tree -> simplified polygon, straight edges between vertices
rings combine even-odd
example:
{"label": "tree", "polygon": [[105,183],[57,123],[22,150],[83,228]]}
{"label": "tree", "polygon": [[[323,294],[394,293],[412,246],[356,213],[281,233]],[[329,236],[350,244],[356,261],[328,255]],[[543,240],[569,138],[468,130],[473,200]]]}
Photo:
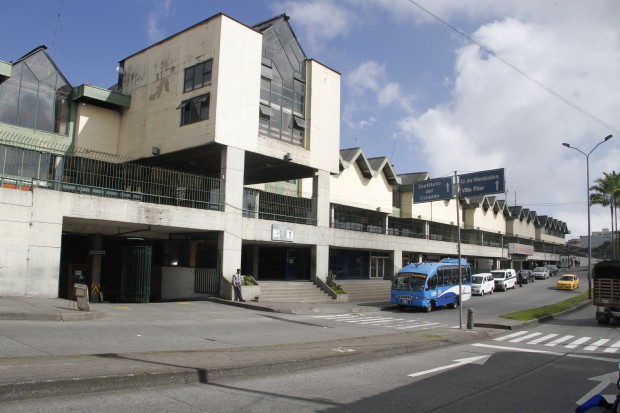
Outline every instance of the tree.
{"label": "tree", "polygon": [[[595,185],[591,186],[590,202],[591,204],[600,205],[604,207],[610,207],[611,226],[612,234],[611,245],[613,259],[616,259],[617,255],[617,247],[618,243],[617,236],[617,219],[618,201],[620,201],[620,174],[617,174],[614,170],[610,173],[604,172],[603,177],[595,180]],[[614,221],[615,223],[615,230],[614,227]]]}

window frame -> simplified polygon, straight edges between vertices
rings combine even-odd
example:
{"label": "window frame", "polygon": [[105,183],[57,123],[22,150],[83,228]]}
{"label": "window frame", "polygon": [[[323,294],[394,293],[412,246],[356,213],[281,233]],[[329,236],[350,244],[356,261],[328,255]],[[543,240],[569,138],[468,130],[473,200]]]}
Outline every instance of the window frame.
{"label": "window frame", "polygon": [[180,126],[188,125],[204,121],[209,119],[210,103],[210,92],[190,98],[183,101],[178,105],[176,109],[180,109],[181,113]]}
{"label": "window frame", "polygon": [[210,85],[212,81],[213,62],[213,58],[209,59],[186,68],[184,74],[183,92],[186,93]]}

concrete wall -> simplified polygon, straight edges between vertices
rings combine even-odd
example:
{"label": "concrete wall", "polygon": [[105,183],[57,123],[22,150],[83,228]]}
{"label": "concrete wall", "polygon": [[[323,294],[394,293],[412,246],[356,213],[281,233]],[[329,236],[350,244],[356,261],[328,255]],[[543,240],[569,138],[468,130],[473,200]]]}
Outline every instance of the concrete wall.
{"label": "concrete wall", "polygon": [[[118,154],[118,141],[120,129],[120,114],[119,112],[83,103],[78,103],[77,108],[75,146],[79,148],[87,148],[90,150],[100,152],[107,154]],[[109,159],[104,160],[109,161]]]}
{"label": "concrete wall", "polygon": [[308,165],[332,173],[338,173],[339,167],[340,135],[340,108],[341,104],[340,93],[340,74],[311,59],[307,65],[306,105],[307,117],[307,129],[309,142],[310,158]]}
{"label": "concrete wall", "polygon": [[506,233],[516,236],[528,239],[530,238],[535,239],[536,235],[536,230],[533,221],[528,222],[527,219],[510,219],[506,221]]}
{"label": "concrete wall", "polygon": [[382,173],[375,177],[369,178],[364,177],[356,162],[339,174],[331,177],[330,188],[330,198],[331,202],[339,204],[372,210],[376,210],[379,206],[383,212],[391,212],[392,208],[392,185],[389,184],[384,174]]}
{"label": "concrete wall", "polygon": [[[0,188],[0,266],[0,294],[8,296],[33,296],[56,297],[58,292],[58,278],[60,266],[60,245],[62,229],[62,215],[58,214],[55,208],[59,202],[48,203],[47,197],[36,197],[33,192]],[[37,192],[55,192],[39,190]]]}
{"label": "concrete wall", "polygon": [[[220,15],[185,31],[126,59],[124,63],[125,72],[123,76],[122,93],[131,95],[131,107],[123,112],[120,139],[120,154],[132,157],[142,157],[151,156],[151,147],[158,146],[162,154],[206,144],[215,140],[215,109],[217,102],[216,87],[220,71],[219,62],[221,25],[224,17]],[[193,124],[180,127],[181,112],[176,108],[183,100],[211,92],[210,119]],[[212,84],[183,94],[184,69],[213,57]]]}
{"label": "concrete wall", "polygon": [[186,299],[197,298],[206,296],[206,294],[194,292],[195,274],[195,268],[173,267],[162,267],[161,294],[162,301],[163,300]]}
{"label": "concrete wall", "polygon": [[[412,217],[417,218],[419,215],[424,220],[447,224],[454,223],[456,226],[457,218],[456,200],[452,199],[451,200],[422,203],[416,203],[412,204]],[[463,220],[461,219],[461,227],[463,224]],[[461,212],[461,217],[462,217],[462,211]]]}
{"label": "concrete wall", "polygon": [[499,232],[504,233],[506,229],[506,219],[502,212],[496,214],[492,208],[485,209],[479,206],[475,208],[469,208],[463,209],[463,214],[465,226],[466,229],[477,229],[495,233]]}
{"label": "concrete wall", "polygon": [[151,225],[154,231],[158,231],[167,238],[167,232],[183,232],[188,230],[223,231],[225,221],[222,212],[149,204],[126,200],[105,198],[67,193],[35,188],[32,192],[0,188],[0,267],[0,295],[13,296],[26,296],[57,297],[60,265],[60,252],[64,219],[71,218],[84,220],[84,231],[92,229],[94,225],[121,225],[125,223]]}

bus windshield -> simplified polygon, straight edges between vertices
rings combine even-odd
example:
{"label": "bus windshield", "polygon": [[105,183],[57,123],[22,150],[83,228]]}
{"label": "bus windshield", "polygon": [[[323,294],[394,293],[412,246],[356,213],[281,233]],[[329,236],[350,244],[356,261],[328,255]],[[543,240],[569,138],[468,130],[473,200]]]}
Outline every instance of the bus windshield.
{"label": "bus windshield", "polygon": [[396,276],[395,275],[392,285],[393,290],[407,291],[420,292],[424,291],[425,284],[426,280],[426,274],[410,273],[403,273]]}

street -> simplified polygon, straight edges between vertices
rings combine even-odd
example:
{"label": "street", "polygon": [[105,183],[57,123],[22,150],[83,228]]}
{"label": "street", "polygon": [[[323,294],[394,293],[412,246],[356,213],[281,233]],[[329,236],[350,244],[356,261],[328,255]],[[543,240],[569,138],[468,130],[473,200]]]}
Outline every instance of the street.
{"label": "street", "polygon": [[615,325],[600,327],[592,320],[593,308],[587,307],[549,323],[518,331],[511,331],[483,341],[395,357],[383,358],[367,362],[264,377],[251,377],[206,384],[165,387],[109,393],[79,395],[43,400],[34,400],[0,404],[0,411],[19,412],[33,411],[50,412],[94,410],[116,412],[195,412],[200,411],[221,412],[240,411],[263,412],[346,412],[408,411],[423,412],[474,412],[487,411],[522,412],[526,411],[545,412],[574,411],[577,403],[600,391],[612,398],[615,394],[616,364],[620,357],[620,331]]}

